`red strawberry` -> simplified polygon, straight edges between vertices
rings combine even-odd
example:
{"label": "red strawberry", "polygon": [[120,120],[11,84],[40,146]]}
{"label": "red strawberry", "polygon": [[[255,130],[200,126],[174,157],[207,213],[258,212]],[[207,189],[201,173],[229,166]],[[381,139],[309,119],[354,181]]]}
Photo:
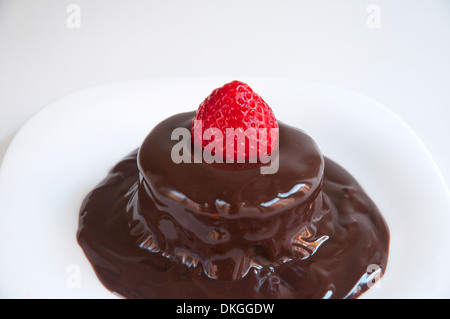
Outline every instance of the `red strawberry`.
{"label": "red strawberry", "polygon": [[[197,111],[192,124],[192,135],[195,146],[211,153],[218,158],[224,159],[228,162],[242,162],[242,160],[254,159],[272,153],[276,146],[278,135],[278,124],[272,110],[265,101],[246,84],[239,81],[233,81],[219,88],[215,89],[200,105]],[[210,139],[204,137],[207,129],[214,137]],[[245,140],[236,136],[245,132]],[[202,139],[198,138],[200,129]],[[197,135],[193,134],[197,130]],[[212,148],[213,143],[216,147]]]}

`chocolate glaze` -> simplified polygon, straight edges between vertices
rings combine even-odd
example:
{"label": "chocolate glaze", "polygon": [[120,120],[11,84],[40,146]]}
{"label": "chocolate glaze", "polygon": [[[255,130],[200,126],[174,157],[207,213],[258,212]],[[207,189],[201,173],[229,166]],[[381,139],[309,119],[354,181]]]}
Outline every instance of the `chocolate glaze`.
{"label": "chocolate glaze", "polygon": [[191,163],[173,163],[170,152],[177,140],[171,140],[171,132],[180,126],[189,129],[195,112],[174,115],[160,123],[150,133],[139,148],[115,166],[104,180],[85,199],[81,207],[77,239],[101,281],[108,289],[126,298],[355,298],[368,289],[372,279],[367,272],[378,268],[377,277],[385,273],[389,243],[389,230],[376,206],[353,177],[335,162],[323,156],[314,141],[300,130],[279,122],[279,170],[274,174],[262,175],[258,165],[233,164],[234,170],[220,164],[194,163],[192,152]]}

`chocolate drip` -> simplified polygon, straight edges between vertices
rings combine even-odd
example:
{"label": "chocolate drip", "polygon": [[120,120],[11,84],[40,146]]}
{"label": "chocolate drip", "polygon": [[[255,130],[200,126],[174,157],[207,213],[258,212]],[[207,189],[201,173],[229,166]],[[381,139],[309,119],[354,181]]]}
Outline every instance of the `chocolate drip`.
{"label": "chocolate drip", "polygon": [[328,158],[324,158],[314,141],[302,131],[279,122],[279,170],[274,174],[261,175],[259,165],[244,166],[231,170],[218,164],[196,163],[174,163],[170,157],[173,145],[179,141],[171,141],[171,132],[178,127],[190,128],[194,111],[173,116],[157,125],[144,141],[141,147],[115,166],[103,182],[87,196],[81,208],[78,241],[103,284],[109,289],[127,298],[355,298],[368,289],[372,280],[367,267],[376,268],[384,274],[388,257],[389,234],[387,226],[375,205],[349,173]]}

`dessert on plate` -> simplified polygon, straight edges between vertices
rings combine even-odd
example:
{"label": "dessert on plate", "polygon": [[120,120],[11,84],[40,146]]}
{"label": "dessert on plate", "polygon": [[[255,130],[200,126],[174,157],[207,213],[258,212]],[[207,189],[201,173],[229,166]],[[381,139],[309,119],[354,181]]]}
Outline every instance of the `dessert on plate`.
{"label": "dessert on plate", "polygon": [[359,184],[344,168],[323,155],[314,140],[303,131],[277,120],[273,111],[262,98],[243,82],[233,81],[213,91],[195,111],[172,115],[154,127],[139,147],[116,165],[99,185],[86,196],[80,209],[77,240],[93,267],[99,279],[107,289],[126,298],[357,298],[374,284],[386,271],[389,246],[389,229],[378,209]]}

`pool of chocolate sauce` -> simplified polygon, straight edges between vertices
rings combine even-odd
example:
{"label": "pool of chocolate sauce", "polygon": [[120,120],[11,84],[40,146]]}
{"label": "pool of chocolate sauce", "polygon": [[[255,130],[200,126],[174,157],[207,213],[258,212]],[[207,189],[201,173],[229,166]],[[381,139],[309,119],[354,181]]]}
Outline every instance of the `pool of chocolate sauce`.
{"label": "pool of chocolate sauce", "polygon": [[357,298],[373,284],[373,278],[383,276],[387,264],[389,245],[389,230],[380,212],[358,183],[347,171],[330,159],[322,155],[315,142],[305,132],[279,122],[279,168],[275,174],[261,174],[260,165],[233,164],[232,168],[220,164],[194,163],[194,151],[191,155],[192,162],[175,164],[171,157],[172,147],[180,141],[171,139],[172,130],[179,127],[190,128],[195,112],[176,114],[158,124],[145,139],[140,147],[117,164],[100,184],[87,195],[81,206],[77,239],[103,285],[111,291],[126,298]]}

